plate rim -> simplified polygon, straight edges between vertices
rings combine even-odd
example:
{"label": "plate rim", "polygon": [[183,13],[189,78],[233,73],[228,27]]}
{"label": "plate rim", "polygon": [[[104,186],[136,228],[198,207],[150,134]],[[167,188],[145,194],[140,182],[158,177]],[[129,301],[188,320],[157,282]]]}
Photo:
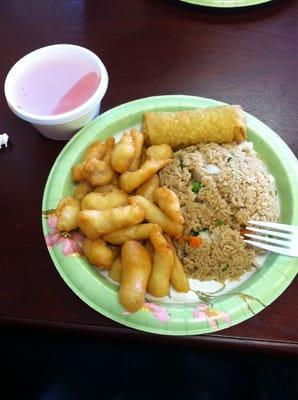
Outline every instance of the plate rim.
{"label": "plate rim", "polygon": [[193,5],[212,8],[222,8],[227,9],[238,8],[242,8],[246,7],[255,6],[271,2],[273,0],[237,0],[233,3],[237,2],[237,5],[229,4],[222,4],[222,5],[214,3],[214,0],[178,0],[181,2]]}

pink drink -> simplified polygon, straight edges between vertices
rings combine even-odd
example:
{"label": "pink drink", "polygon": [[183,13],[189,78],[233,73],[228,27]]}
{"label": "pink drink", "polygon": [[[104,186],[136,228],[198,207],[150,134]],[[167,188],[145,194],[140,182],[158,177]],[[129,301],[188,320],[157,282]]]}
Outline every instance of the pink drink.
{"label": "pink drink", "polygon": [[27,68],[16,79],[14,86],[14,93],[15,103],[18,108],[30,113],[44,116],[61,114],[72,110],[78,107],[87,101],[96,91],[100,83],[101,77],[91,64],[86,60],[80,59],[73,54],[63,54],[46,60],[41,60]]}

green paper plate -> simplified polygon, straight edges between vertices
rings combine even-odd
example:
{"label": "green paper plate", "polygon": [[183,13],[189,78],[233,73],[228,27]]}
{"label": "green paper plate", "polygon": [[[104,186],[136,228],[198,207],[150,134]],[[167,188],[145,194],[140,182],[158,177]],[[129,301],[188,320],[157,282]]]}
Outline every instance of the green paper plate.
{"label": "green paper plate", "polygon": [[[274,301],[289,285],[298,271],[298,260],[270,253],[263,266],[239,287],[224,295],[213,297],[206,296],[195,302],[188,304],[166,304],[146,302],[141,310],[132,314],[127,313],[119,303],[117,287],[103,276],[81,256],[64,256],[62,250],[63,238],[59,244],[49,249],[50,255],[59,273],[66,283],[85,303],[98,312],[113,320],[130,327],[144,331],[169,335],[181,335],[200,334],[217,331],[239,323],[252,317]],[[70,174],[71,166],[78,162],[88,144],[99,138],[103,139],[121,132],[140,123],[144,111],[153,111],[180,110],[192,108],[213,106],[221,103],[210,99],[179,95],[151,97],[130,102],[114,108],[99,116],[74,136],[66,145],[56,160],[49,175],[44,192],[42,207],[43,211],[54,209],[62,197],[73,193],[74,187]],[[298,204],[296,190],[298,186],[298,170],[296,157],[278,135],[260,121],[246,113],[248,130],[248,139],[254,142],[254,147],[264,161],[275,178],[281,207],[281,220],[285,223],[298,225]],[[44,235],[48,235],[51,231],[49,220],[43,217],[42,222]]]}
{"label": "green paper plate", "polygon": [[265,3],[272,1],[273,0],[179,0],[182,2],[197,5],[209,7],[222,8],[231,8],[244,7],[262,4]]}

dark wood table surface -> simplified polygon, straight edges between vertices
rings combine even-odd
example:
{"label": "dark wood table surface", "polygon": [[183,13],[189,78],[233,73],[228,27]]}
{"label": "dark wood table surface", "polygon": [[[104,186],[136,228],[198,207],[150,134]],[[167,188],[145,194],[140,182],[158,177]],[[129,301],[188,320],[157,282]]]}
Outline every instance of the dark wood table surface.
{"label": "dark wood table surface", "polygon": [[281,0],[254,7],[225,10],[191,6],[181,2],[162,0],[69,0],[25,1],[12,0],[1,2],[0,23],[0,83],[2,90],[0,101],[0,132],[7,132],[10,137],[9,149],[0,151],[0,224],[0,325],[4,328],[44,329],[48,331],[74,333],[115,339],[207,347],[272,351],[277,352],[298,353],[298,325],[297,278],[277,300],[258,315],[234,327],[209,335],[186,337],[166,337],[135,331],[110,320],[90,309],[70,290],[59,276],[49,256],[41,230],[41,202],[44,188],[51,166],[65,143],[46,139],[27,123],[18,118],[8,109],[3,92],[4,80],[9,69],[16,61],[30,51],[43,46],[56,43],[72,43],[90,48],[102,58],[109,71],[110,84],[102,105],[103,110],[134,99],[155,95],[172,94],[187,94],[217,99],[225,102],[241,104],[245,110],[260,119],[278,133],[294,152],[298,154],[297,128],[298,124],[297,55],[297,36],[298,2],[289,0]]}

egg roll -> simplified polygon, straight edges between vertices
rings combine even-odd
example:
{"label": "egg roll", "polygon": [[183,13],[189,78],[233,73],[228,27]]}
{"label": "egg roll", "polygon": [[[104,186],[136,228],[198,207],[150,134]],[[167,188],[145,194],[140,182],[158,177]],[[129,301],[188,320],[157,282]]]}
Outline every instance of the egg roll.
{"label": "egg roll", "polygon": [[223,106],[207,107],[209,108],[171,112],[145,112],[143,117],[142,130],[151,145],[170,144],[173,148],[183,146],[188,146],[200,143],[206,143],[213,142],[218,143],[241,142],[246,139],[246,132],[245,115],[240,105],[221,105]]}

